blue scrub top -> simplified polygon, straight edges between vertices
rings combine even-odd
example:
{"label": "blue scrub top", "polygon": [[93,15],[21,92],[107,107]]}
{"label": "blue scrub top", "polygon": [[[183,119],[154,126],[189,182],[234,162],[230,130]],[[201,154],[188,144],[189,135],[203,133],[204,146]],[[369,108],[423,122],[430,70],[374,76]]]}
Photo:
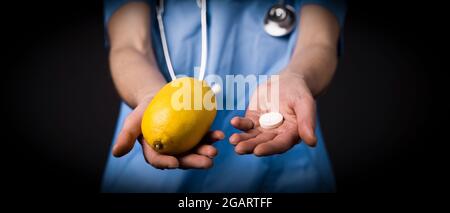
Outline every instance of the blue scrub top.
{"label": "blue scrub top", "polygon": [[[211,128],[223,130],[226,136],[224,140],[214,143],[220,154],[215,158],[213,168],[206,170],[160,170],[152,167],[145,162],[140,144],[136,143],[132,151],[124,157],[116,158],[110,154],[103,177],[102,192],[331,192],[335,191],[335,183],[329,160],[327,155],[319,122],[315,131],[318,137],[318,144],[314,149],[301,142],[286,153],[267,157],[257,157],[253,155],[237,155],[232,145],[228,143],[228,137],[239,131],[230,126],[230,120],[235,116],[242,116],[246,112],[242,110],[220,110]],[[299,28],[286,37],[271,37],[263,30],[263,18],[270,7],[279,1],[271,0],[248,1],[228,0],[207,0],[208,18],[208,57],[206,74],[216,74],[225,79],[225,75],[276,74],[287,65],[294,47]],[[200,67],[201,47],[201,34],[200,11],[195,0],[165,0],[164,21],[169,50],[176,75],[194,76],[194,68]],[[336,15],[342,27],[346,7],[342,2],[330,0],[310,0],[308,1],[285,1],[299,11],[302,5],[312,3],[322,5]],[[151,25],[153,46],[160,69],[169,82],[170,77],[165,64],[154,8],[154,2],[148,2],[152,7],[152,21]],[[115,10],[128,1],[105,1],[105,22],[107,22]],[[132,110],[122,102],[113,144],[125,118]],[[235,99],[244,98],[236,95]]]}

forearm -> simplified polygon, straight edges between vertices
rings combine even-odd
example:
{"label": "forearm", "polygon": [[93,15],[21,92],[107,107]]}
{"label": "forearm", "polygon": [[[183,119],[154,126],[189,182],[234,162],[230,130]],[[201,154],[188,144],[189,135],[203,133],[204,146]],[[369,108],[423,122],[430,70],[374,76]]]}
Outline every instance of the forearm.
{"label": "forearm", "polygon": [[143,100],[154,95],[166,82],[159,70],[152,49],[152,45],[150,41],[150,33],[148,29],[150,21],[149,9],[147,5],[143,3],[129,3],[114,13],[108,25],[108,30],[110,41],[110,52],[109,59],[111,72],[114,83],[121,97],[133,108]]}
{"label": "forearm", "polygon": [[311,45],[313,46],[306,47],[298,52],[289,64],[287,70],[295,73],[301,76],[305,81],[313,96],[320,95],[327,87],[331,81],[334,75],[337,63],[336,49],[331,47],[326,47],[318,45]]}
{"label": "forearm", "polygon": [[314,96],[316,96],[323,92],[329,84],[333,77],[337,64],[337,45],[339,33],[339,26],[335,16],[325,9],[314,5],[307,5],[302,8],[299,26],[300,27],[300,32],[297,39],[297,44],[295,48],[290,62],[286,70],[299,75],[303,78]]}
{"label": "forearm", "polygon": [[110,62],[111,72],[115,86],[123,100],[132,107],[134,107],[144,99],[157,93],[161,87],[165,85],[166,81],[161,74],[154,60],[149,56],[131,47],[124,48],[111,50],[110,55]]}

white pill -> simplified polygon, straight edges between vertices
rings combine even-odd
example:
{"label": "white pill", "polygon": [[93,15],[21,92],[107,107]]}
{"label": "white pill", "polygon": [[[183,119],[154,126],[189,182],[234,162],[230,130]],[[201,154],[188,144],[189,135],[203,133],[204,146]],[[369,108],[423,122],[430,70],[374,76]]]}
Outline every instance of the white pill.
{"label": "white pill", "polygon": [[283,117],[281,113],[277,112],[268,112],[270,113],[266,113],[260,116],[259,121],[261,127],[265,129],[270,129],[275,128],[281,125],[283,121]]}
{"label": "white pill", "polygon": [[221,88],[220,84],[216,83],[212,85],[211,90],[215,93],[213,94],[217,94],[221,92]]}

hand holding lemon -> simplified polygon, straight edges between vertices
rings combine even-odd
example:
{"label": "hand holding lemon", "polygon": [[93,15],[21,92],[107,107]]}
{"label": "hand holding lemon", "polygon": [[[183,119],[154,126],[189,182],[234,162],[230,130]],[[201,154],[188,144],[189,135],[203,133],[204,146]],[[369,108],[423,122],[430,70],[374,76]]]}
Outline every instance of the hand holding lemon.
{"label": "hand holding lemon", "polygon": [[[217,155],[217,149],[211,143],[223,139],[225,134],[221,131],[208,131],[214,119],[216,112],[214,95],[209,87],[204,82],[196,80],[192,78],[181,78],[171,82],[166,85],[153,97],[148,97],[143,100],[126,119],[113,149],[113,153],[116,157],[126,155],[133,147],[137,138],[141,143],[146,161],[153,166],[160,169],[169,168],[210,168],[213,164],[212,158]],[[199,94],[203,103],[199,106],[196,98]],[[200,91],[195,89],[200,87]],[[208,100],[211,106],[208,106]],[[144,137],[140,136],[142,132]]]}

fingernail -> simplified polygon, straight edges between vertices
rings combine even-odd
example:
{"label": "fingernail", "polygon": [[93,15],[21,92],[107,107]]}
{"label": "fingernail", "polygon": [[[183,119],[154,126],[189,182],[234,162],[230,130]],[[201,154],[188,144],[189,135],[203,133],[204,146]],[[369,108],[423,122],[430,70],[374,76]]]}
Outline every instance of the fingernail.
{"label": "fingernail", "polygon": [[178,163],[170,165],[167,167],[170,169],[174,169],[179,167],[178,164]]}
{"label": "fingernail", "polygon": [[230,137],[229,142],[233,144],[235,144],[237,142],[237,138],[235,137]]}
{"label": "fingernail", "polygon": [[219,133],[218,138],[221,140],[225,138],[225,137],[224,133],[220,132],[222,133]]}
{"label": "fingernail", "polygon": [[311,146],[314,147],[317,145],[317,138],[315,134],[310,135],[312,136],[312,142]]}
{"label": "fingernail", "polygon": [[239,117],[236,117],[232,118],[231,122],[232,120],[232,124],[237,125],[239,124],[240,120],[240,118]]}
{"label": "fingernail", "polygon": [[116,148],[117,150],[117,145],[114,145],[112,149],[112,154],[115,155],[117,154]]}

